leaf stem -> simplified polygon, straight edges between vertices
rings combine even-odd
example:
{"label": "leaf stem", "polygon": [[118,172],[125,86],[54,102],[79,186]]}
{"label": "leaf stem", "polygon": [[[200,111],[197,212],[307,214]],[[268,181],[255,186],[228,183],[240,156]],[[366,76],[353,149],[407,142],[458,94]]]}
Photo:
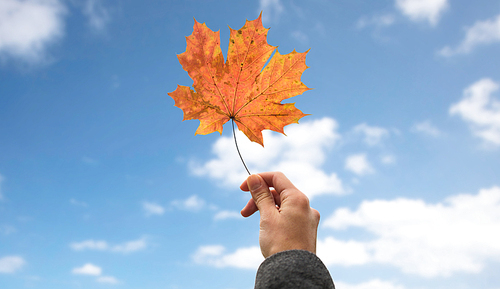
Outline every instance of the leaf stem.
{"label": "leaf stem", "polygon": [[237,151],[242,162],[248,174],[251,175],[251,174],[244,161],[239,150],[239,148],[237,143],[235,131],[234,124],[234,118],[231,118],[232,124],[233,135]]}

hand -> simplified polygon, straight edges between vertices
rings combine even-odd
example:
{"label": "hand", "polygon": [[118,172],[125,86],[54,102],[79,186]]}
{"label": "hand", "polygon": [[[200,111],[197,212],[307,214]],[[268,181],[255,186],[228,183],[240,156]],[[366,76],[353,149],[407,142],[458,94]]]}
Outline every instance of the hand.
{"label": "hand", "polygon": [[241,211],[242,216],[247,217],[260,210],[260,228],[259,241],[262,253],[265,258],[282,251],[296,249],[306,250],[316,254],[317,227],[319,223],[320,215],[318,211],[310,207],[308,197],[298,190],[286,177],[283,173],[277,172],[267,172],[249,176],[246,181],[239,187],[244,191],[251,191],[252,198]]}

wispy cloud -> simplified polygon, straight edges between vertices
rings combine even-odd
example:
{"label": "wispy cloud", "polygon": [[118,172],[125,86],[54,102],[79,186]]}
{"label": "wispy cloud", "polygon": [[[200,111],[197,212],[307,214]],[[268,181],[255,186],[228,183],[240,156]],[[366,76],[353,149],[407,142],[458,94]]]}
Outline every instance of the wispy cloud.
{"label": "wispy cloud", "polygon": [[0,273],[11,274],[16,272],[22,269],[22,268],[26,263],[26,262],[22,257],[18,256],[6,256],[1,258],[0,259]]}
{"label": "wispy cloud", "polygon": [[437,25],[442,14],[446,11],[449,6],[448,0],[396,0],[395,3],[396,8],[404,15],[408,17],[410,20],[418,22],[423,21],[427,22],[433,26]]}
{"label": "wispy cloud", "polygon": [[375,263],[395,266],[404,272],[425,277],[449,276],[455,273],[480,273],[489,261],[500,261],[500,235],[495,232],[500,231],[500,186],[487,189],[482,189],[476,194],[463,194],[452,196],[439,203],[433,204],[414,199],[401,198],[390,200],[363,201],[357,209],[339,208],[323,222],[323,227],[338,230],[357,227],[373,234],[374,238],[370,240],[340,240],[333,237],[324,238],[318,242],[318,255],[328,265],[348,266]]}
{"label": "wispy cloud", "polygon": [[395,23],[395,19],[394,15],[390,14],[384,14],[382,15],[376,15],[369,17],[364,16],[364,17],[359,18],[356,24],[356,28],[361,29],[363,29],[369,26],[373,26],[378,29],[380,29],[384,27],[388,27],[394,24]]}
{"label": "wispy cloud", "polygon": [[82,158],[82,162],[88,165],[98,165],[99,163],[100,162],[96,159],[89,157],[85,156],[83,157]]}
{"label": "wispy cloud", "polygon": [[[251,142],[240,132],[237,133],[239,147],[245,161],[250,170],[254,172],[271,171],[282,171],[305,193],[310,197],[325,194],[345,194],[346,192],[340,179],[336,173],[326,171],[321,167],[326,160],[329,150],[333,149],[341,138],[337,131],[338,127],[337,122],[329,117],[317,120],[305,121],[299,125],[294,125],[285,128],[287,136],[268,131],[263,131],[265,149],[259,145]],[[191,172],[198,176],[205,176],[215,180],[222,186],[238,187],[248,176],[236,151],[232,137],[221,137],[212,145],[213,158],[203,163],[193,162],[190,165]]]}
{"label": "wispy cloud", "polygon": [[453,56],[459,54],[467,54],[477,47],[482,45],[486,45],[500,42],[500,15],[497,15],[496,18],[482,21],[478,21],[472,26],[465,29],[465,37],[460,44],[454,48],[447,46],[441,49],[439,52],[440,55],[447,57]]}
{"label": "wispy cloud", "polygon": [[284,9],[284,8],[280,0],[260,0],[259,4],[259,8],[258,12],[262,12],[262,19],[263,23],[268,23],[272,21],[274,21],[283,13]]}
{"label": "wispy cloud", "polygon": [[351,155],[346,158],[345,165],[345,169],[354,173],[358,175],[362,175],[369,174],[374,172],[374,170],[368,160],[366,154],[362,153],[358,154]]}
{"label": "wispy cloud", "polygon": [[64,34],[64,18],[67,10],[61,1],[57,0],[22,1],[20,0],[2,0],[0,3],[0,59],[6,60],[11,58],[31,64],[36,64],[49,62],[50,58],[47,53],[48,47],[61,38]]}
{"label": "wispy cloud", "polygon": [[112,276],[101,276],[96,279],[96,280],[98,283],[111,284],[113,285],[118,284],[121,282],[116,278]]}
{"label": "wispy cloud", "polygon": [[242,217],[240,213],[236,211],[231,211],[224,210],[217,212],[214,216],[214,220],[217,221],[221,220],[234,219],[242,219]]}
{"label": "wispy cloud", "polygon": [[199,211],[206,207],[207,204],[206,204],[205,200],[202,199],[196,195],[193,195],[183,200],[175,200],[171,202],[171,205],[176,208],[181,210],[192,211]]}
{"label": "wispy cloud", "polygon": [[123,253],[129,253],[141,250],[144,250],[147,246],[146,238],[142,238],[140,239],[131,241],[116,245],[115,245],[110,248],[110,251],[114,252]]}
{"label": "wispy cloud", "polygon": [[142,207],[144,211],[146,216],[159,215],[163,215],[165,211],[165,208],[162,206],[156,203],[144,201],[143,203],[142,201]]}
{"label": "wispy cloud", "polygon": [[440,136],[442,134],[440,130],[432,124],[430,120],[426,120],[421,122],[416,123],[412,126],[411,131],[415,133],[420,133],[431,136],[436,137]]}
{"label": "wispy cloud", "polygon": [[309,40],[309,37],[303,32],[299,30],[296,30],[292,32],[291,35],[293,38],[302,44],[307,44]]}
{"label": "wispy cloud", "polygon": [[9,235],[15,233],[17,231],[15,227],[8,225],[1,225],[0,228],[0,234],[7,235]]}
{"label": "wispy cloud", "polygon": [[380,162],[385,165],[389,165],[397,163],[396,162],[396,156],[389,154],[385,154],[380,157]]}
{"label": "wispy cloud", "polygon": [[219,245],[208,245],[199,247],[196,252],[192,256],[192,260],[198,264],[212,266],[220,268],[229,267],[234,267],[244,269],[250,269],[255,270],[264,259],[261,252],[260,248],[256,246],[241,248],[238,249],[232,253],[226,253],[226,247]]}
{"label": "wispy cloud", "polygon": [[493,97],[493,93],[499,90],[499,84],[488,78],[484,78],[474,83],[465,89],[464,91],[462,100],[452,105],[449,110],[450,115],[459,115],[464,121],[468,123],[474,135],[481,138],[486,142],[500,147],[500,101],[499,101]]}
{"label": "wispy cloud", "polygon": [[353,132],[357,134],[362,134],[364,137],[364,141],[367,145],[372,146],[378,145],[381,144],[382,140],[386,138],[390,135],[388,130],[384,128],[380,127],[367,125],[366,123],[363,123],[358,125],[353,128]]}
{"label": "wispy cloud", "polygon": [[105,8],[103,4],[103,0],[88,0],[84,3],[83,12],[86,17],[87,15],[89,26],[96,31],[102,32],[105,29],[107,24],[111,20],[110,15],[108,9]]}
{"label": "wispy cloud", "polygon": [[139,239],[130,241],[115,245],[109,245],[107,241],[101,240],[95,240],[91,239],[79,242],[74,242],[69,245],[72,250],[79,251],[92,250],[113,252],[122,253],[129,253],[145,249],[148,245],[145,237]]}

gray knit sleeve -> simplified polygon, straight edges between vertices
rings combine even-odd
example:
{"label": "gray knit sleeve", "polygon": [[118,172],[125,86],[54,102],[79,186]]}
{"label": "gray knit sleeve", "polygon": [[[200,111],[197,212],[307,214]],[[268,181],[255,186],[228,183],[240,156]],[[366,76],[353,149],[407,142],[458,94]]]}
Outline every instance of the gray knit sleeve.
{"label": "gray knit sleeve", "polygon": [[256,278],[255,289],[276,289],[287,288],[292,289],[296,288],[327,289],[335,289],[333,281],[326,266],[322,262],[316,255],[308,251],[300,250],[290,250],[277,253],[267,258],[260,266],[257,272]]}

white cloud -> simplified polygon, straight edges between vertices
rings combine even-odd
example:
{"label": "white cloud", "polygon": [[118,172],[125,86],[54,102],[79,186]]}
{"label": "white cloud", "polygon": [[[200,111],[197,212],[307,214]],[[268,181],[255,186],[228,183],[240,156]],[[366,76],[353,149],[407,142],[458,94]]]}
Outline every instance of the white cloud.
{"label": "white cloud", "polygon": [[375,172],[374,171],[374,170],[367,159],[367,158],[366,154],[360,153],[362,154],[357,154],[348,156],[345,162],[345,169],[350,171],[358,175],[363,175],[371,173]]}
{"label": "white cloud", "polygon": [[182,210],[193,211],[198,211],[202,209],[206,206],[206,202],[202,199],[196,195],[193,195],[188,198],[184,200],[175,200],[171,202],[172,205],[177,208]]}
{"label": "white cloud", "polygon": [[[330,118],[324,118],[318,120],[306,121],[297,125],[286,127],[286,136],[268,131],[263,131],[265,148],[248,140],[241,132],[237,132],[238,145],[245,161],[251,172],[276,171],[282,171],[300,189],[309,197],[325,194],[346,194],[342,182],[335,173],[328,173],[321,168],[326,159],[328,151],[335,147],[341,136],[337,132],[338,125],[336,121]],[[240,160],[232,137],[221,137],[212,145],[212,151],[215,157],[202,164],[191,162],[190,167],[192,173],[198,176],[207,176],[215,180],[222,186],[237,188],[248,176]]]}
{"label": "white cloud", "polygon": [[87,0],[84,5],[83,10],[84,15],[88,17],[89,25],[92,28],[97,31],[101,31],[105,29],[106,25],[110,20],[110,16],[108,11],[102,4],[103,0]]}
{"label": "white cloud", "polygon": [[121,283],[114,277],[112,276],[101,276],[96,279],[97,282],[107,284],[111,284],[113,285]]}
{"label": "white cloud", "polygon": [[60,0],[28,0],[24,1],[16,0],[2,0],[0,3],[0,58],[10,57],[24,61],[28,63],[39,63],[48,61],[46,53],[47,47],[63,36],[64,32],[64,23],[63,18],[66,13],[66,9]]}
{"label": "white cloud", "polygon": [[332,237],[327,237],[324,239],[318,240],[317,245],[317,254],[325,264],[330,265],[342,265],[344,266],[361,265],[368,263],[371,259],[370,260],[370,255],[364,243],[352,240],[348,241],[344,241],[338,240]]}
{"label": "white cloud", "polygon": [[389,136],[389,132],[387,129],[380,127],[374,126],[370,126],[365,123],[363,123],[354,127],[353,130],[356,133],[365,135],[364,136],[364,141],[367,145],[372,146],[380,144],[383,138],[385,138]]}
{"label": "white cloud", "polygon": [[87,263],[80,267],[74,268],[72,271],[73,274],[80,275],[97,276],[96,281],[97,282],[99,283],[115,285],[120,283],[120,281],[116,278],[112,276],[101,276],[102,272],[102,268],[93,264],[89,263]]}
{"label": "white cloud", "polygon": [[241,248],[237,249],[234,253],[225,254],[226,248],[220,245],[200,246],[197,251],[192,256],[193,261],[198,264],[207,265],[219,268],[232,267],[244,269],[250,269],[254,270],[257,269],[264,259],[261,252],[260,248],[256,246]]}
{"label": "white cloud", "polygon": [[430,25],[435,26],[438,22],[441,15],[448,7],[449,5],[447,0],[396,0],[395,2],[396,8],[400,10],[404,15],[408,17],[413,21],[427,21]]}
{"label": "white cloud", "polygon": [[14,273],[18,271],[24,266],[26,262],[25,261],[22,257],[16,256],[8,256],[0,258],[0,273],[8,273],[6,274]]}
{"label": "white cloud", "polygon": [[2,191],[2,184],[5,179],[0,173],[0,200],[1,202],[4,198]]}
{"label": "white cloud", "polygon": [[500,262],[500,201],[500,186],[487,189],[481,189],[478,194],[463,194],[452,196],[439,203],[429,204],[423,201],[403,198],[387,201],[383,200],[365,201],[355,210],[344,208],[338,209],[322,223],[324,227],[340,230],[352,227],[359,227],[373,234],[373,240],[338,240],[332,237],[328,237],[318,242],[318,254],[326,264],[348,266],[374,263],[391,265],[399,268],[406,273],[416,274],[425,277],[449,276],[455,273],[480,273],[489,261]]}
{"label": "white cloud", "polygon": [[74,242],[70,244],[70,248],[76,251],[93,250],[102,251],[106,251],[122,253],[129,253],[145,249],[147,246],[147,242],[145,237],[135,240],[129,241],[121,244],[110,246],[106,241],[100,240],[94,241],[96,240],[87,240],[80,242]]}
{"label": "white cloud", "polygon": [[161,205],[151,202],[146,202],[146,201],[142,203],[142,207],[145,212],[146,216],[159,215],[163,215],[165,211],[165,210]]}
{"label": "white cloud", "polygon": [[214,220],[219,221],[217,220],[235,219],[242,219],[242,217],[240,213],[236,211],[232,211],[222,210],[224,211],[220,211],[214,216]]}
{"label": "white cloud", "polygon": [[500,145],[500,102],[491,95],[499,89],[499,84],[488,78],[484,78],[474,83],[463,91],[463,99],[450,107],[449,112],[452,115],[458,115],[469,124],[474,135],[481,138],[488,143],[495,145]]}
{"label": "white cloud", "polygon": [[98,276],[101,275],[102,271],[103,270],[99,267],[90,263],[87,263],[81,267],[74,268],[72,271],[73,274],[84,275]]}
{"label": "white cloud", "polygon": [[404,289],[404,287],[400,285],[394,284],[393,282],[387,281],[383,281],[379,279],[374,279],[369,281],[357,284],[352,284],[336,281],[335,284],[336,288],[345,289]]}
{"label": "white cloud", "polygon": [[273,20],[277,18],[283,13],[284,9],[282,4],[280,0],[260,0],[259,8],[258,12],[260,13],[262,10],[262,19],[263,23],[267,23],[271,21],[272,18]]}
{"label": "white cloud", "polygon": [[452,48],[448,46],[442,48],[439,52],[440,55],[447,57],[453,56],[459,54],[465,54],[469,53],[476,47],[481,45],[485,45],[497,42],[500,42],[500,15],[497,15],[495,19],[490,19],[482,21],[478,21],[472,26],[465,29],[465,37],[462,41],[456,48]]}
{"label": "white cloud", "polygon": [[430,136],[437,137],[441,135],[441,131],[436,127],[428,120],[414,124],[412,128],[411,129],[412,132],[421,133],[425,134]]}
{"label": "white cloud", "polygon": [[114,252],[125,253],[129,253],[145,249],[147,247],[147,243],[145,238],[141,238],[141,239],[131,241],[123,243],[123,244],[116,245],[110,248],[110,250]]}

